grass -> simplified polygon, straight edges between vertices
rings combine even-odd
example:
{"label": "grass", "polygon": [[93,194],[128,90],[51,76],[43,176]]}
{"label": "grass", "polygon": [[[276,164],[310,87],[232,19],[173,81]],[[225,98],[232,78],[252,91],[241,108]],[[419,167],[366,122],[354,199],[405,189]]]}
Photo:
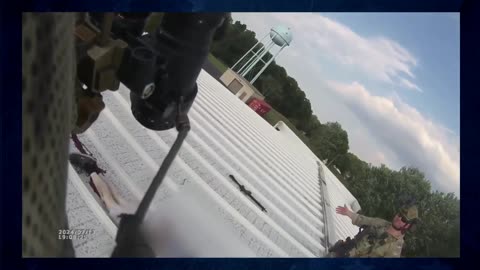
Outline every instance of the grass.
{"label": "grass", "polygon": [[290,120],[274,109],[272,108],[263,118],[273,126],[279,121],[283,121],[303,142],[308,146],[309,146],[309,139],[304,135],[302,131],[298,130]]}
{"label": "grass", "polygon": [[228,68],[222,61],[218,59],[210,53],[208,56],[209,61],[222,73],[224,73]]}

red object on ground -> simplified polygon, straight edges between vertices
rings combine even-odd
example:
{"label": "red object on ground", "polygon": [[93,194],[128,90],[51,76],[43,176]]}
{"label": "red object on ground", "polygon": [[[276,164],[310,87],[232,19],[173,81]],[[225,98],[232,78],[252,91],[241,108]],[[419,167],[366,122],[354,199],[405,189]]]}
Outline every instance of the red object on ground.
{"label": "red object on ground", "polygon": [[260,115],[263,116],[271,110],[271,106],[269,104],[262,100],[255,98],[253,98],[249,103],[249,107],[251,108]]}

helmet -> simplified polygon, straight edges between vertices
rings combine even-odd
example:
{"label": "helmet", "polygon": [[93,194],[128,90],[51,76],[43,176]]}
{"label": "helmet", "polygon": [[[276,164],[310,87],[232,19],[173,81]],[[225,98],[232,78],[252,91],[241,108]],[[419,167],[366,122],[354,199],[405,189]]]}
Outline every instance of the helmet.
{"label": "helmet", "polygon": [[409,223],[415,223],[418,219],[418,210],[416,206],[414,205],[412,206],[404,207],[400,209],[399,213],[409,221]]}

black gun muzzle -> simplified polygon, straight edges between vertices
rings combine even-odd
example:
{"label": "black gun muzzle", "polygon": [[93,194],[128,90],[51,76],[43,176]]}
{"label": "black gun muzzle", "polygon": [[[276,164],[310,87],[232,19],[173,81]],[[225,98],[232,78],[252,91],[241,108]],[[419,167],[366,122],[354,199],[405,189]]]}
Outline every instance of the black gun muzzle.
{"label": "black gun muzzle", "polygon": [[114,24],[114,32],[120,33],[122,39],[126,39],[129,46],[123,60],[118,73],[119,80],[131,90],[132,112],[137,121],[147,128],[155,130],[164,130],[174,127],[177,113],[178,101],[183,97],[184,106],[181,106],[188,112],[197,94],[197,87],[196,80],[208,55],[210,45],[217,29],[223,24],[226,17],[226,13],[169,13],[164,15],[161,25],[153,34],[133,35],[123,30],[121,24]]}

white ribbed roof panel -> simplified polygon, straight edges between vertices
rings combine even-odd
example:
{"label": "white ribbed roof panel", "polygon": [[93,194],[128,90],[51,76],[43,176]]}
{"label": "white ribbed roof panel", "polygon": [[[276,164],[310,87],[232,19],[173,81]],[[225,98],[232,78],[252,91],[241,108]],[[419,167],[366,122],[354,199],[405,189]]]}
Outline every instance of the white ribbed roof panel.
{"label": "white ribbed roof panel", "polygon": [[[187,190],[196,194],[195,198],[202,201],[199,205],[208,205],[208,213],[237,240],[238,245],[246,245],[254,256],[295,257],[319,257],[324,255],[325,249],[326,231],[329,240],[355,235],[356,229],[347,219],[332,214],[336,205],[350,204],[354,198],[328,170],[324,167],[327,189],[322,189],[319,182],[317,160],[309,152],[276,130],[206,72],[202,71],[198,79],[199,90],[198,95],[189,113],[192,129],[167,175],[154,200],[154,208],[158,210],[169,205],[170,198]],[[146,129],[137,122],[131,114],[128,90],[122,85],[119,91],[104,93],[105,109],[90,129],[79,137],[98,161],[100,167],[108,171],[103,177],[127,201],[138,202],[145,191],[176,137],[176,130],[156,132]],[[67,203],[71,228],[94,228],[98,235],[83,241],[74,240],[77,256],[107,256],[113,247],[115,227],[89,187],[80,181],[74,170],[70,169]],[[239,190],[238,186],[228,178],[231,173],[267,210],[266,214]],[[155,216],[157,212],[151,210],[148,215]],[[324,210],[324,199],[329,203]]]}

